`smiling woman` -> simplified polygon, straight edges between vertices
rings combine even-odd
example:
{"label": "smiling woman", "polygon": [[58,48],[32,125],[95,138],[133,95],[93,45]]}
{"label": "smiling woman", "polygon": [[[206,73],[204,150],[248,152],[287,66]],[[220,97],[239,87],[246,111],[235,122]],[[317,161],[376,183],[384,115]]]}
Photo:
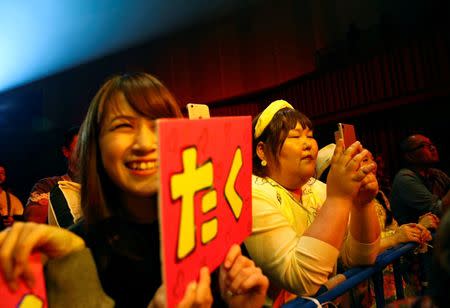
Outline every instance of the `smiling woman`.
{"label": "smiling woman", "polygon": [[[11,229],[0,233],[0,269],[12,289],[16,288],[18,279],[23,279],[32,287],[33,277],[26,264],[29,255],[32,250],[41,252],[52,259],[65,257],[65,261],[51,260],[48,265],[47,279],[59,289],[72,283],[74,290],[85,290],[70,300],[72,305],[86,307],[110,307],[113,298],[115,307],[159,307],[165,304],[165,290],[162,284],[160,254],[160,239],[158,221],[157,139],[155,129],[155,120],[159,118],[174,118],[181,117],[179,106],[167,88],[153,76],[143,73],[133,73],[113,77],[104,83],[92,101],[80,131],[77,149],[80,166],[81,190],[81,205],[85,219],[71,228],[78,236],[63,229],[31,223],[15,223]],[[239,246],[232,245],[215,279],[211,281],[208,269],[204,267],[199,272],[199,281],[192,281],[186,288],[180,307],[210,307],[213,297],[210,284],[214,284],[221,294],[216,294],[215,300],[222,300],[232,307],[258,307],[264,303],[268,280],[252,261],[242,255]],[[72,289],[49,297],[49,307],[58,307],[67,303],[69,299],[63,294],[74,294]],[[71,260],[76,260],[76,268],[66,265]],[[63,284],[58,278],[62,267],[64,275]]]}
{"label": "smiling woman", "polygon": [[[167,89],[156,78],[136,75],[131,74],[111,79],[102,87],[94,98],[83,125],[84,129],[80,133],[79,151],[81,165],[82,193],[82,205],[87,224],[93,224],[111,216],[121,216],[125,210],[136,219],[155,220],[156,206],[134,206],[134,202],[125,202],[127,207],[119,206],[120,201],[124,201],[132,195],[139,195],[147,198],[157,193],[158,185],[155,168],[147,169],[141,168],[156,166],[157,157],[156,150],[157,143],[154,120],[158,118],[166,118],[183,117],[175,99]],[[109,178],[120,190],[111,188]],[[100,153],[97,152],[97,147],[97,143]]]}

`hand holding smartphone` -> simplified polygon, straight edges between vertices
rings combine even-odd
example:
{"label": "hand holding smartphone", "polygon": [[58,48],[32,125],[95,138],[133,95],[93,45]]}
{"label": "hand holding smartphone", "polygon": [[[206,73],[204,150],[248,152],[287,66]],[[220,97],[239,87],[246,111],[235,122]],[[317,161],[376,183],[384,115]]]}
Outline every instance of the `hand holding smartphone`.
{"label": "hand holding smartphone", "polygon": [[205,104],[196,104],[190,103],[186,105],[186,106],[188,113],[189,119],[209,119],[210,117],[209,107]]}
{"label": "hand holding smartphone", "polygon": [[344,143],[344,149],[348,148],[352,144],[357,141],[354,125],[350,124],[338,123],[338,129],[335,133],[335,138],[336,142],[339,139],[343,139]]}

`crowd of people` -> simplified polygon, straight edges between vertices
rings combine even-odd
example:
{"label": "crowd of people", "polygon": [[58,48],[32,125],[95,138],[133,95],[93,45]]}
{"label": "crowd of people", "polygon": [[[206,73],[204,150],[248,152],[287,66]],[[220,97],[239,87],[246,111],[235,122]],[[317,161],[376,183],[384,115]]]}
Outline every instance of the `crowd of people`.
{"label": "crowd of people", "polygon": [[[252,168],[252,232],[242,246],[232,245],[218,269],[211,273],[205,267],[200,269],[197,281],[191,281],[178,307],[205,307],[216,306],[243,307],[280,306],[298,296],[311,297],[342,268],[373,264],[380,253],[401,243],[417,242],[423,255],[404,257],[409,265],[420,264],[413,274],[421,283],[410,295],[426,295],[434,266],[446,268],[446,272],[439,272],[441,278],[448,280],[448,226],[438,227],[449,203],[450,178],[443,172],[433,167],[439,159],[436,147],[424,135],[411,135],[401,143],[404,167],[395,176],[390,194],[390,185],[383,179],[371,152],[358,141],[345,149],[342,138],[319,151],[311,120],[284,100],[276,100],[253,119]],[[33,188],[25,208],[4,186],[6,170],[0,165],[0,206],[3,230],[0,234],[0,271],[11,291],[16,290],[19,279],[31,287],[36,283],[28,264],[28,256],[36,250],[46,256],[45,272],[49,307],[59,307],[70,301],[74,306],[95,307],[164,307],[166,292],[161,274],[161,247],[158,223],[158,153],[155,120],[161,118],[182,118],[178,103],[168,89],[156,78],[146,73],[130,73],[111,77],[105,82],[92,100],[82,125],[68,131],[61,150],[68,163],[67,174],[41,179]],[[440,235],[434,243],[439,254],[434,260],[428,242],[432,240],[431,231],[438,230]],[[371,294],[365,286],[356,291],[361,302]],[[433,300],[442,304],[442,298],[433,293]],[[384,276],[392,275],[392,269],[386,268]],[[405,284],[412,284],[408,278],[405,270]],[[369,307],[374,301],[364,301]],[[396,296],[385,295],[393,301]]]}

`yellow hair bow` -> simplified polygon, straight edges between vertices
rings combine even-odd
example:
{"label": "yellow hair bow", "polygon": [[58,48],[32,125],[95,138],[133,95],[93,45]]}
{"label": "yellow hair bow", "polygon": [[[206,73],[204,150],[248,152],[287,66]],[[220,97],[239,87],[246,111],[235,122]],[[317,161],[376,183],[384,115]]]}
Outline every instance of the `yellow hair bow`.
{"label": "yellow hair bow", "polygon": [[254,137],[257,138],[262,134],[264,130],[272,120],[275,114],[280,110],[284,108],[287,108],[294,109],[291,104],[284,100],[277,100],[273,102],[261,113],[261,114],[256,123]]}

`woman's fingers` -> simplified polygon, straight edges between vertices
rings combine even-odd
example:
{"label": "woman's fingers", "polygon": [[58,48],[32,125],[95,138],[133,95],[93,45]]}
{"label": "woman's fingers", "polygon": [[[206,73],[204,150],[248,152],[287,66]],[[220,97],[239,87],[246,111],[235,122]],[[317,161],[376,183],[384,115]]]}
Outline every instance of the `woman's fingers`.
{"label": "woman's fingers", "polygon": [[213,300],[210,285],[211,281],[209,271],[207,267],[202,267],[200,270],[200,275],[198,283],[194,281],[190,282],[187,286],[183,299],[179,303],[177,307],[179,308],[198,307],[211,307]]}
{"label": "woman's fingers", "polygon": [[14,257],[13,255],[17,241],[24,226],[24,223],[15,223],[11,228],[6,231],[6,235],[0,248],[0,266],[6,280],[10,287],[15,287],[9,283],[13,282],[14,261]]}
{"label": "woman's fingers", "polygon": [[166,285],[162,284],[155,293],[149,305],[148,304],[148,308],[161,308],[166,306],[166,297],[165,286]]}
{"label": "woman's fingers", "polygon": [[19,266],[23,266],[27,261],[30,254],[32,250],[38,248],[40,245],[45,243],[48,237],[48,231],[45,225],[34,224],[25,225],[19,237],[15,246],[14,255],[14,260],[15,264]]}
{"label": "woman's fingers", "polygon": [[420,237],[415,228],[407,225],[406,225],[402,228],[405,236],[404,240],[401,242],[418,242],[420,241]]}
{"label": "woman's fingers", "polygon": [[180,308],[184,308],[193,307],[195,301],[196,295],[197,284],[194,280],[193,282],[191,282],[187,285],[183,299],[178,303],[177,307]]}
{"label": "woman's fingers", "polygon": [[238,275],[243,268],[248,267],[255,267],[254,262],[246,257],[241,255],[235,261],[233,265],[227,274],[227,280],[230,282],[234,280]]}
{"label": "woman's fingers", "polygon": [[242,294],[244,291],[242,287],[242,283],[250,276],[254,273],[254,271],[255,267],[245,267],[247,268],[242,268],[238,274],[233,279],[230,284],[228,288],[232,293],[237,294]]}
{"label": "woman's fingers", "polygon": [[[368,150],[362,148],[362,146],[358,140],[345,150],[345,152],[341,156],[341,160],[342,164],[351,170],[357,172],[352,176],[352,180],[357,181],[362,181],[367,175],[375,170],[377,164],[373,163],[360,167],[361,163],[365,157],[369,154]],[[336,158],[336,162],[340,159]]]}
{"label": "woman's fingers", "polygon": [[356,142],[346,149],[341,157],[342,163],[346,166],[352,162],[352,160],[358,160],[357,164],[359,167],[359,163],[365,155],[363,155],[360,160],[358,156],[358,155],[362,153],[362,146],[360,142],[356,140]]}
{"label": "woman's fingers", "polygon": [[378,183],[376,178],[375,174],[371,173],[372,172],[367,173],[363,171],[359,170],[358,174],[359,173],[361,173],[363,174],[363,178],[360,180],[361,184],[361,187],[363,187],[367,185],[373,184],[377,184]]}
{"label": "woman's fingers", "polygon": [[260,268],[256,267],[253,261],[244,256],[240,256],[234,263],[232,268],[227,274],[227,282],[228,282],[227,286],[228,290],[234,293],[240,294],[247,289],[242,285],[249,277],[254,275],[266,277],[262,273]]}
{"label": "woman's fingers", "polygon": [[408,240],[413,242],[422,243],[431,240],[431,234],[427,229],[422,226],[418,224],[410,223],[411,224],[406,224],[401,226],[401,229],[403,229],[405,233]]}
{"label": "woman's fingers", "polygon": [[262,273],[261,269],[257,267],[256,267],[254,268],[253,268],[250,274],[245,277],[245,278],[240,285],[239,288],[242,292],[245,292],[249,290],[256,290],[260,293],[264,295],[267,290],[269,283],[269,282],[268,278],[264,275]]}
{"label": "woman's fingers", "polygon": [[369,151],[365,149],[360,152],[356,154],[354,154],[355,152],[353,151],[352,153],[355,155],[352,155],[352,158],[348,160],[347,165],[351,170],[356,170],[360,169],[360,165],[363,159],[368,155]]}
{"label": "woman's fingers", "polygon": [[237,257],[241,256],[241,250],[239,245],[235,244],[233,244],[229,250],[227,254],[223,263],[224,268],[227,270],[228,270],[231,268]]}
{"label": "woman's fingers", "polygon": [[38,248],[41,243],[45,242],[48,235],[45,234],[46,226],[37,224],[25,224],[17,240],[13,253],[14,265],[13,280],[16,280],[20,275],[29,287],[33,287],[35,279],[34,280],[34,275],[29,264],[29,258],[33,249]]}
{"label": "woman's fingers", "polygon": [[201,307],[210,307],[212,304],[213,298],[212,300],[212,295],[210,287],[211,281],[209,271],[207,267],[202,267],[200,271],[200,277],[196,292],[195,303]]}
{"label": "woman's fingers", "polygon": [[343,139],[338,139],[336,142],[336,147],[332,157],[331,164],[332,165],[336,163],[341,157],[344,151],[344,148]]}
{"label": "woman's fingers", "polygon": [[29,264],[29,257],[32,251],[32,249],[37,247],[36,243],[42,235],[38,224],[30,223],[27,224],[16,222],[1,245],[0,252],[2,261],[0,265],[4,272],[6,281],[10,283],[11,289],[15,290],[17,287],[17,281],[20,276],[29,287],[33,287],[35,283],[34,275]]}
{"label": "woman's fingers", "polygon": [[30,255],[32,251],[38,251],[50,257],[60,257],[82,249],[86,246],[81,238],[67,230],[42,224],[16,222],[11,228],[0,233],[0,269],[3,273],[7,282],[12,289],[17,286],[17,278],[21,276],[30,287],[34,284],[34,276],[28,263]]}

